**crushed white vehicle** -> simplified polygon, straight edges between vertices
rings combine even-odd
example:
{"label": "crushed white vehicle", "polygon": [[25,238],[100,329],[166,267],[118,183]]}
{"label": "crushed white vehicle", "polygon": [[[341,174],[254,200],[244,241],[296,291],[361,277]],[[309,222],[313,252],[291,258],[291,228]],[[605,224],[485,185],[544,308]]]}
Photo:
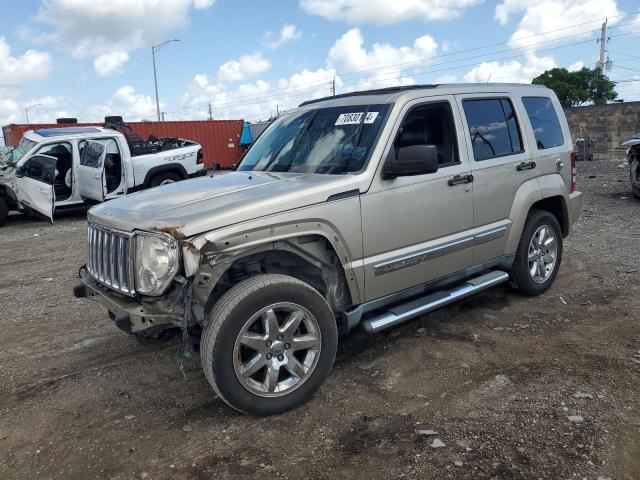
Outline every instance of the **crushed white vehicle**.
{"label": "crushed white vehicle", "polygon": [[75,127],[40,129],[25,133],[18,147],[6,153],[0,164],[0,227],[4,224],[10,211],[33,213],[51,220],[56,209],[109,200],[140,190],[207,174],[201,147],[198,143],[185,139],[169,137],[143,140],[122,122],[108,123],[103,127]]}
{"label": "crushed white vehicle", "polygon": [[629,164],[630,172],[630,181],[633,195],[640,200],[640,133],[635,133],[630,140],[622,144],[622,146],[627,147],[626,154],[626,158]]}

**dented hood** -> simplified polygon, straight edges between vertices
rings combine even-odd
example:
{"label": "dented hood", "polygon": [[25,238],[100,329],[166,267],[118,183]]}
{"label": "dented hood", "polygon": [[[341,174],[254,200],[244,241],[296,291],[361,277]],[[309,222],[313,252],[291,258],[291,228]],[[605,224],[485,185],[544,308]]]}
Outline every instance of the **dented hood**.
{"label": "dented hood", "polygon": [[158,230],[176,231],[179,236],[187,237],[211,230],[273,214],[323,202],[330,196],[357,188],[357,178],[351,175],[337,175],[255,172],[225,172],[215,175],[174,183],[125,196],[90,208],[87,218],[92,222],[108,227],[127,231],[140,230]]}

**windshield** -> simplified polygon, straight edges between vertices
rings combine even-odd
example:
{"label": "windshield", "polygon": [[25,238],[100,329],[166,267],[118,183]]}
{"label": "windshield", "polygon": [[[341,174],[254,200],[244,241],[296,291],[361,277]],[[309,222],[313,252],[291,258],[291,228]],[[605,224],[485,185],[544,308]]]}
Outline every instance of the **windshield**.
{"label": "windshield", "polygon": [[282,117],[273,122],[251,147],[236,169],[240,171],[261,171],[342,174],[357,172],[364,168],[384,122],[389,105],[364,105],[323,108],[296,113]]}
{"label": "windshield", "polygon": [[15,166],[24,155],[30,151],[38,143],[23,137],[18,147],[12,150],[11,154],[8,159],[8,164]]}

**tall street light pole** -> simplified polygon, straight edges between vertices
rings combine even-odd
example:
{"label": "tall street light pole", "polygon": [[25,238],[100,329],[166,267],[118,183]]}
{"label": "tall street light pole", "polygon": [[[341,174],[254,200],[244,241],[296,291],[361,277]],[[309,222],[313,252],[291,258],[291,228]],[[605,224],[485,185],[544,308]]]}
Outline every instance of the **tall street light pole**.
{"label": "tall street light pole", "polygon": [[29,118],[28,113],[29,109],[35,107],[43,105],[39,103],[36,104],[33,104],[26,107],[25,108],[26,123],[29,124]]}
{"label": "tall street light pole", "polygon": [[159,100],[158,87],[156,64],[155,56],[156,52],[169,43],[173,42],[177,42],[180,40],[176,38],[174,39],[168,40],[159,44],[154,46],[152,44],[152,51],[153,69],[155,89],[155,93],[157,112],[157,119],[160,123],[161,119],[161,116]]}

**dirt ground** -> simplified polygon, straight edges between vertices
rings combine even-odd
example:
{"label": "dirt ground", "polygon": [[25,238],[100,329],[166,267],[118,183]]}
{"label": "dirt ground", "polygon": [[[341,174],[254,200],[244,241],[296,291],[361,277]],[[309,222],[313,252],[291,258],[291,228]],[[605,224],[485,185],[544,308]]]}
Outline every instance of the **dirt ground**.
{"label": "dirt ground", "polygon": [[[114,327],[98,305],[70,295],[85,252],[85,210],[66,213],[52,226],[35,219],[15,215],[0,233],[0,479],[189,479],[267,477],[273,478],[568,479],[640,479],[640,203],[631,197],[627,169],[619,167],[621,159],[579,163],[579,186],[585,193],[585,209],[566,245],[562,268],[555,286],[542,297],[524,298],[499,287],[378,336],[370,337],[358,333],[342,342],[336,364],[326,384],[309,404],[289,413],[272,418],[254,418],[237,414],[214,396],[194,356],[187,365],[187,380],[183,380],[176,359],[176,346],[143,347]],[[568,416],[582,416],[582,423],[572,423]],[[445,446],[431,447],[437,437]],[[426,429],[437,431],[437,435],[424,435]]]}

